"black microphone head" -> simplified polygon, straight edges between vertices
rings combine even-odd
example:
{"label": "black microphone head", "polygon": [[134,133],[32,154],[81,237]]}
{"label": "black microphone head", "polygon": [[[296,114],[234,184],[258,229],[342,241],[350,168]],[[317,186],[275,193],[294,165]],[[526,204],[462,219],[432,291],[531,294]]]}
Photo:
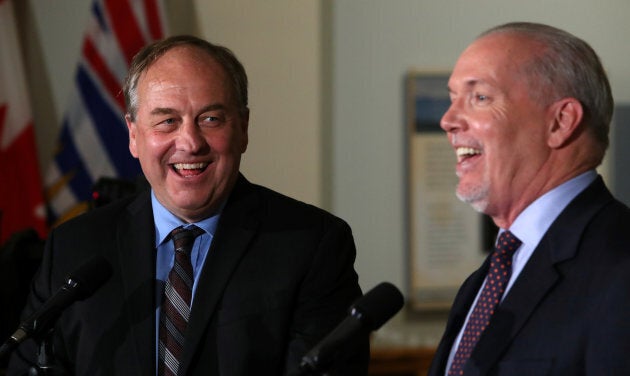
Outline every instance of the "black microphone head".
{"label": "black microphone head", "polygon": [[83,299],[91,295],[109,279],[113,273],[112,265],[102,256],[96,256],[83,264],[68,275],[68,280],[76,283],[76,287],[79,291],[78,299]]}
{"label": "black microphone head", "polygon": [[404,303],[404,299],[402,294],[397,287],[388,282],[382,282],[356,301],[350,308],[351,312],[355,310],[360,314],[360,319],[369,330],[377,330],[403,307]]}

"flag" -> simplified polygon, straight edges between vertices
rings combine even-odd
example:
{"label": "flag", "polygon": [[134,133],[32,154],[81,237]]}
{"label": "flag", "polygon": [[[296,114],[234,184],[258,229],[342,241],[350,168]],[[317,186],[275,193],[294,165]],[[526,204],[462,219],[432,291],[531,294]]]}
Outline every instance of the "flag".
{"label": "flag", "polygon": [[21,52],[18,39],[12,0],[0,0],[0,244],[3,244],[15,232],[29,228],[35,229],[41,237],[45,237],[46,233],[45,213],[42,186],[35,143],[34,129]]}
{"label": "flag", "polygon": [[88,26],[83,39],[80,56],[67,108],[64,116],[53,162],[46,175],[46,196],[49,221],[54,225],[88,210],[93,187],[99,178],[113,178],[133,180],[141,174],[140,164],[128,152],[128,132],[124,119],[124,99],[122,93],[122,84],[133,56],[146,44],[164,36],[163,7],[159,0],[93,0]]}

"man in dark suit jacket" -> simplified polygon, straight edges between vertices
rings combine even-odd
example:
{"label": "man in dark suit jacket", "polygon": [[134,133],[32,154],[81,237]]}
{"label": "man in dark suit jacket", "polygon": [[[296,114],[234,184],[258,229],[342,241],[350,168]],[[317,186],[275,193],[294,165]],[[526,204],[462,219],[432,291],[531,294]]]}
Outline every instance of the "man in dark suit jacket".
{"label": "man in dark suit jacket", "polygon": [[[351,303],[361,295],[354,267],[355,249],[350,227],[342,220],[326,212],[251,183],[238,172],[240,157],[247,147],[247,80],[244,69],[229,50],[194,37],[171,37],[148,46],[134,58],[125,87],[131,153],[138,158],[152,189],[135,197],[122,199],[69,221],[50,232],[41,268],[34,281],[24,316],[34,311],[64,283],[67,275],[95,255],[101,255],[112,265],[113,275],[95,294],[70,306],[59,318],[53,336],[55,362],[67,373],[75,375],[155,375],[160,368],[158,336],[164,289],[160,270],[173,263],[173,249],[168,234],[174,226],[196,224],[205,230],[204,221],[216,221],[214,227],[197,238],[210,239],[209,249],[200,248],[194,270],[194,296],[184,336],[183,352],[178,361],[178,375],[281,375],[295,370],[302,356],[344,318]],[[329,367],[334,374],[365,375],[369,356],[368,338],[360,338]],[[22,374],[37,355],[34,341],[24,343],[13,357],[8,374]]]}
{"label": "man in dark suit jacket", "polygon": [[[451,105],[440,122],[457,153],[458,196],[478,210],[490,216],[503,234],[509,232],[521,241],[515,253],[509,256],[507,267],[508,283],[499,287],[498,304],[487,316],[480,313],[485,290],[493,284],[486,278],[490,272],[491,257],[465,281],[454,301],[444,333],[428,375],[613,375],[630,374],[630,264],[630,210],[612,196],[594,169],[601,163],[608,145],[608,131],[613,105],[610,85],[598,57],[588,44],[568,33],[546,25],[527,23],[511,23],[496,27],[482,34],[461,55],[449,80]],[[470,331],[473,325],[480,325],[481,331]]]}

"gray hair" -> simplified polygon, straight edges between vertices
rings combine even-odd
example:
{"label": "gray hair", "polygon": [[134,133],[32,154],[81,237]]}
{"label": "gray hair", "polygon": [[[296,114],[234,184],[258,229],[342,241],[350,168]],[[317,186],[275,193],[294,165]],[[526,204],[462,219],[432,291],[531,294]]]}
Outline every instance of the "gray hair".
{"label": "gray hair", "polygon": [[188,35],[180,35],[166,38],[152,43],[146,46],[135,55],[132,61],[126,78],[123,87],[126,109],[131,121],[135,121],[138,103],[137,90],[138,81],[143,73],[157,60],[174,47],[181,46],[190,46],[201,49],[206,52],[220,64],[224,68],[231,79],[238,106],[241,113],[248,112],[248,79],[244,68],[232,51],[225,47],[213,44],[207,41],[197,37]]}
{"label": "gray hair", "polygon": [[550,26],[536,23],[520,22],[513,22],[494,27],[482,33],[480,37],[491,34],[504,33],[511,33],[528,38],[546,47],[533,57],[531,63],[524,67],[525,72],[532,76],[534,85],[540,85],[532,91],[548,96],[546,100],[551,102],[566,97],[573,97],[581,103],[584,111],[584,118],[583,123],[590,131],[601,148],[600,163],[609,144],[609,129],[614,107],[614,102],[610,85],[607,75],[597,54],[586,42],[567,32]]}

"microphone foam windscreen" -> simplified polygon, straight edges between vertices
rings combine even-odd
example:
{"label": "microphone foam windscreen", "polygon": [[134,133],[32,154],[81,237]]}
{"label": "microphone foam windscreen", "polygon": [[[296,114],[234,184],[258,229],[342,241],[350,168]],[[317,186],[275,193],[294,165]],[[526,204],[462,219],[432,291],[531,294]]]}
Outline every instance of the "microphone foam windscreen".
{"label": "microphone foam windscreen", "polygon": [[84,298],[92,294],[106,282],[110,277],[114,273],[110,264],[103,256],[96,256],[83,264],[74,271],[69,274],[68,278],[76,282],[83,298]]}
{"label": "microphone foam windscreen", "polygon": [[382,282],[356,301],[352,307],[362,314],[362,318],[368,326],[370,330],[377,330],[403,307],[404,303],[404,299],[402,293],[392,284],[388,282]]}

